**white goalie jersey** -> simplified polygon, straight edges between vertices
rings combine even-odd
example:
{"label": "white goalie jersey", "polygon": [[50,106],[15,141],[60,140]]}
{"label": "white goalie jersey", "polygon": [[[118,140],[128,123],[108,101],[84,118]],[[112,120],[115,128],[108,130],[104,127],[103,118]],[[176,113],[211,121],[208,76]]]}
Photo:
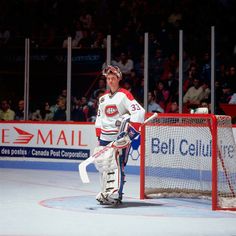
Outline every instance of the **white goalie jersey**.
{"label": "white goalie jersey", "polygon": [[117,127],[117,122],[123,115],[128,114],[130,115],[130,124],[138,131],[140,126],[144,121],[145,115],[145,111],[143,107],[136,101],[131,93],[125,89],[121,88],[113,94],[108,91],[100,97],[99,101],[99,105],[95,125],[96,131],[96,135],[101,139],[105,141],[111,141],[115,140],[119,132],[119,127]]}

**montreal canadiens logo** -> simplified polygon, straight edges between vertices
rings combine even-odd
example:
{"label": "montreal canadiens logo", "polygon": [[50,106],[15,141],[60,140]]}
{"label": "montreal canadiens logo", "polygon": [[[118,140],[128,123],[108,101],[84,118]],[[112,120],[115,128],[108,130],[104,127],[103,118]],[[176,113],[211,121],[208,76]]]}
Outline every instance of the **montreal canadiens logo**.
{"label": "montreal canadiens logo", "polygon": [[110,106],[106,106],[105,110],[105,114],[110,117],[112,116],[116,116],[114,115],[118,114],[118,110],[116,106],[117,105],[108,105]]}

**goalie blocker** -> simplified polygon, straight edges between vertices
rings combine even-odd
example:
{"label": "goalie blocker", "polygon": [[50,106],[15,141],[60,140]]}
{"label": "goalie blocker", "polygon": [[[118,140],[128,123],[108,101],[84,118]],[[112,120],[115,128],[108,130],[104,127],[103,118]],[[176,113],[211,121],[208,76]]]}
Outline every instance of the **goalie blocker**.
{"label": "goalie blocker", "polygon": [[139,134],[139,132],[135,130],[135,128],[129,125],[127,133],[126,131],[121,132],[118,136],[116,141],[112,144],[112,147],[120,149],[128,147],[133,139],[137,137]]}

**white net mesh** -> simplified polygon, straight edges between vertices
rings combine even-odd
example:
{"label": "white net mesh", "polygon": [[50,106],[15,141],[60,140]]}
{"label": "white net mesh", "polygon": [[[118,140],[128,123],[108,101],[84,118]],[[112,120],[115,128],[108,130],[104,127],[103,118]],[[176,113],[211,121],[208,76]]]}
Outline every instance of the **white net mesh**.
{"label": "white net mesh", "polygon": [[218,177],[217,184],[218,204],[222,207],[236,207],[236,149],[235,140],[233,135],[231,122],[231,118],[227,116],[217,116],[218,135],[218,144],[217,163]]}
{"label": "white net mesh", "polygon": [[[212,192],[212,120],[211,115],[201,115],[168,117],[164,115],[159,117],[145,127],[145,184],[144,189],[146,197],[210,197]],[[235,180],[236,182],[236,164],[235,147],[230,118],[226,116],[218,116],[218,143],[222,149],[218,154],[217,162],[218,164],[218,205],[222,204],[222,198],[232,199],[236,190]]]}

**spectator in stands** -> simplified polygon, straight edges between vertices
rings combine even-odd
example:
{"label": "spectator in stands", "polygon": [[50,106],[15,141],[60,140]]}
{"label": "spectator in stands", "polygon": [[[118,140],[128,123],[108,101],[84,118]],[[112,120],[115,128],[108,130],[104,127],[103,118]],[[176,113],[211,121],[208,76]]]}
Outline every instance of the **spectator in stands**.
{"label": "spectator in stands", "polygon": [[156,85],[154,92],[155,98],[156,96],[156,101],[162,108],[163,109],[165,110],[167,104],[169,99],[170,94],[167,83],[163,81],[162,82],[161,80],[157,82]]}
{"label": "spectator in stands", "polygon": [[164,60],[163,52],[161,48],[156,49],[156,50],[154,58],[150,58],[150,74],[151,84],[155,84],[156,82],[160,80],[164,70],[164,64],[165,58]]}
{"label": "spectator in stands", "polygon": [[178,100],[176,99],[175,101],[174,98],[171,102],[169,111],[167,112],[172,113],[179,113],[179,109]]}
{"label": "spectator in stands", "polygon": [[199,105],[203,99],[208,99],[210,94],[210,89],[208,88],[208,84],[205,80],[201,85],[200,79],[198,78],[194,78],[193,82],[193,86],[188,89],[183,98],[183,102],[184,104],[190,106],[188,107],[194,106],[194,107]]}
{"label": "spectator in stands", "polygon": [[97,83],[97,87],[92,93],[91,99],[89,100],[93,100],[92,101],[97,98],[97,95],[98,91],[103,91],[103,94],[106,90],[106,81],[104,77],[105,76],[100,76]]}
{"label": "spectator in stands", "polygon": [[[88,103],[88,106],[89,108],[87,121],[90,122],[95,122],[97,113],[97,109],[98,103],[96,102],[94,103]],[[98,91],[98,95],[100,92],[102,91]],[[102,94],[104,94],[103,91]]]}
{"label": "spectator in stands", "polygon": [[178,77],[178,75],[174,72],[176,71],[169,71],[169,72],[166,78],[166,81],[163,82],[166,83],[166,87],[168,88],[169,92],[169,99],[173,96],[177,95],[179,90],[178,87],[179,82]]}
{"label": "spectator in stands", "polygon": [[235,66],[231,65],[232,66],[229,66],[227,73],[226,80],[227,84],[228,82],[230,86],[232,90],[232,91],[236,91],[236,70]]}
{"label": "spectator in stands", "polygon": [[91,48],[106,48],[107,42],[106,37],[102,31],[98,31],[97,33],[96,31],[95,39],[92,45],[91,44]]}
{"label": "spectator in stands", "polygon": [[233,94],[229,102],[229,104],[236,104],[236,93],[233,93]]}
{"label": "spectator in stands", "polygon": [[60,96],[56,99],[56,103],[50,106],[50,110],[52,111],[54,117],[55,112],[57,111],[59,107],[59,103],[60,99],[65,99],[61,96]]}
{"label": "spectator in stands", "polygon": [[132,83],[131,79],[125,79],[122,83],[122,87],[129,91],[133,94]]}
{"label": "spectator in stands", "polygon": [[0,120],[6,120],[4,121],[14,120],[15,116],[15,113],[12,109],[11,111],[10,105],[8,101],[8,100],[5,99],[1,101],[0,114]]}
{"label": "spectator in stands", "polygon": [[63,97],[66,101],[67,97],[67,89],[63,89],[62,88],[61,93],[59,96]]}
{"label": "spectator in stands", "polygon": [[53,116],[53,121],[66,121],[66,102],[65,98],[61,97],[58,100],[58,107]]}
{"label": "spectator in stands", "polygon": [[140,79],[139,77],[137,81],[135,81],[134,91],[134,95],[136,99],[139,103],[143,105],[144,99],[144,77],[141,77]]}
{"label": "spectator in stands", "polygon": [[52,121],[53,119],[54,114],[53,113],[51,109],[50,110],[50,106],[49,102],[45,102],[43,107],[41,111],[42,119],[42,120],[47,121]]}
{"label": "spectator in stands", "polygon": [[15,111],[15,120],[23,120],[24,118],[24,100],[19,100],[17,109]]}
{"label": "spectator in stands", "polygon": [[185,81],[187,79],[189,70],[191,66],[191,60],[187,52],[185,51],[183,51],[183,81]]}
{"label": "spectator in stands", "polygon": [[168,80],[169,74],[171,72],[175,74],[177,70],[178,66],[178,59],[176,53],[171,53],[171,55],[164,61],[163,66],[163,72],[161,76],[161,80],[165,81]]}
{"label": "spectator in stands", "polygon": [[137,75],[136,70],[132,69],[134,70],[131,70],[130,78],[123,81],[127,81],[126,80],[131,84],[132,88],[132,93],[135,98],[138,99],[138,95],[140,92],[140,90],[142,86],[142,79],[144,75],[140,76]]}
{"label": "spectator in stands", "polygon": [[179,26],[180,22],[181,22],[183,17],[182,14],[181,10],[179,6],[175,6],[172,13],[170,14],[168,18],[168,22],[171,26],[175,27],[175,28]]}
{"label": "spectator in stands", "polygon": [[80,100],[80,103],[81,109],[83,112],[85,116],[85,120],[88,121],[89,117],[90,107],[89,108],[87,98],[86,96],[82,96]]}
{"label": "spectator in stands", "polygon": [[152,92],[148,92],[148,112],[154,112],[163,113],[164,111],[164,109],[156,102],[154,93]]}
{"label": "spectator in stands", "polygon": [[[120,53],[116,52],[112,55],[111,64],[113,66],[118,66],[118,62],[120,61]],[[107,67],[107,62],[104,62],[102,66],[102,70],[103,69]]]}
{"label": "spectator in stands", "polygon": [[[216,80],[215,83],[215,114],[220,115],[225,115],[225,113],[221,107],[220,102],[221,104],[221,99],[223,96],[223,92],[222,85],[220,81]],[[210,109],[210,104],[209,107]]]}
{"label": "spectator in stands", "polygon": [[229,83],[225,82],[222,86],[222,94],[220,98],[220,103],[229,103],[233,94],[231,87]]}
{"label": "spectator in stands", "polygon": [[87,104],[89,109],[88,114],[88,121],[92,121],[91,122],[95,121],[96,117],[97,104],[98,100],[97,101],[98,94],[102,93],[103,95],[106,90],[106,81],[103,75],[99,75],[98,80],[97,86],[95,90],[93,91],[89,100]]}
{"label": "spectator in stands", "polygon": [[194,80],[198,75],[197,70],[197,66],[194,64],[192,64],[189,69],[187,73],[187,77],[186,78],[183,82],[183,92],[186,93],[189,88],[193,86],[193,82]]}
{"label": "spectator in stands", "polygon": [[217,69],[216,67],[215,80],[218,81],[225,82],[226,80],[226,64],[223,62],[222,61],[218,67]]}
{"label": "spectator in stands", "polygon": [[83,9],[80,15],[79,19],[81,23],[83,28],[89,30],[90,30],[93,22],[93,18],[92,14],[91,14],[87,11],[89,10]]}
{"label": "spectator in stands", "polygon": [[134,63],[134,69],[136,73],[137,77],[143,77],[144,75],[144,54],[141,54],[141,55],[138,60],[138,61]]}
{"label": "spectator in stands", "polygon": [[97,113],[99,99],[104,93],[104,91],[102,90],[98,90],[96,93],[96,99],[92,102],[94,103],[88,103],[89,108],[88,119],[87,121],[91,122],[95,122]]}
{"label": "spectator in stands", "polygon": [[205,78],[205,79],[209,84],[211,80],[211,65],[210,56],[208,52],[205,52],[203,56],[203,59],[201,63],[200,68],[201,77],[204,78]]}
{"label": "spectator in stands", "polygon": [[99,98],[104,94],[104,91],[102,90],[98,90],[96,94],[96,99],[97,103],[96,101],[97,105],[98,105]]}
{"label": "spectator in stands", "polygon": [[179,106],[178,95],[173,95],[175,96],[171,96],[169,100],[169,101],[166,106],[165,113],[179,113]]}
{"label": "spectator in stands", "polygon": [[211,107],[210,98],[206,99],[204,99],[200,102],[199,107],[200,108],[207,108],[209,114],[210,112],[211,114]]}
{"label": "spectator in stands", "polygon": [[32,113],[31,120],[36,121],[42,121],[43,117],[42,119],[41,110],[39,108],[35,108],[37,109],[33,112]]}
{"label": "spectator in stands", "polygon": [[81,101],[75,97],[74,97],[73,101],[73,105],[71,115],[71,120],[74,121],[83,122],[81,121],[86,121],[86,117],[84,112],[83,111],[83,107],[81,105]]}
{"label": "spectator in stands", "polygon": [[83,32],[83,36],[78,42],[77,47],[81,49],[85,49],[83,48],[87,49],[92,47],[91,46],[93,43],[93,38],[92,38],[90,30],[86,29],[84,29]]}
{"label": "spectator in stands", "polygon": [[216,80],[215,83],[215,100],[218,104],[220,101],[220,100],[223,95],[222,85],[220,81],[218,80]]}
{"label": "spectator in stands", "polygon": [[79,42],[84,36],[84,32],[81,22],[78,20],[76,20],[75,24],[74,39],[76,43],[76,45],[77,47]]}
{"label": "spectator in stands", "polygon": [[129,58],[127,53],[125,52],[121,52],[120,57],[120,59],[118,63],[117,64],[117,65],[120,69],[122,73],[123,78],[125,79],[129,79],[131,74],[131,72],[134,68],[134,61],[130,58]]}

